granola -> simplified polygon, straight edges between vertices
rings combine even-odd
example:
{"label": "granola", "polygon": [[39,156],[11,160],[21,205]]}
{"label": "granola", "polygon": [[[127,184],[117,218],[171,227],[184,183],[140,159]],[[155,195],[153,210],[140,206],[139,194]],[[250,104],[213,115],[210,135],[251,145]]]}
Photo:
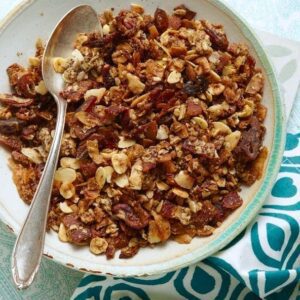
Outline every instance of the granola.
{"label": "granola", "polygon": [[[263,124],[267,111],[262,102],[264,82],[262,71],[255,67],[255,60],[245,44],[230,43],[222,25],[195,19],[196,14],[183,5],[176,7],[171,14],[158,8],[153,16],[145,14],[142,6],[132,5],[130,10],[122,10],[116,17],[110,9],[99,16],[103,29],[104,37],[94,33],[82,33],[77,36],[71,57],[54,59],[53,68],[64,77],[65,87],[61,94],[69,103],[59,162],[55,176],[48,219],[48,230],[56,231],[60,240],[78,245],[89,245],[90,251],[96,255],[104,253],[108,259],[113,258],[116,251],[120,250],[119,258],[129,258],[135,255],[141,247],[152,246],[172,239],[180,243],[190,243],[194,237],[203,237],[211,235],[224,219],[244,203],[238,193],[243,185],[251,185],[262,176],[264,164],[269,152],[263,145],[265,130]],[[38,40],[36,55],[30,58],[28,68],[15,64],[9,67],[7,71],[13,94],[0,94],[0,144],[11,151],[10,165],[13,173],[13,178],[22,199],[27,203],[31,201],[49,152],[56,121],[56,104],[46,89],[41,73],[42,43]]]}

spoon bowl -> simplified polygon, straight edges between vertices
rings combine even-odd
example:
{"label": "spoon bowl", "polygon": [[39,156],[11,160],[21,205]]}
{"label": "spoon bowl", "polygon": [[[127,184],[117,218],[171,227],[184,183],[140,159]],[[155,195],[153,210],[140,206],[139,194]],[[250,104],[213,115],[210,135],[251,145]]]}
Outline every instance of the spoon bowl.
{"label": "spoon bowl", "polygon": [[[53,58],[58,57],[69,57],[73,49],[73,45],[76,35],[81,32],[95,32],[100,30],[100,23],[96,12],[90,5],[81,5],[68,12],[57,25],[53,32],[45,49],[43,60],[42,69],[43,78],[47,88],[52,95],[56,93],[57,97],[63,89],[64,83],[62,76],[54,71],[53,64]],[[62,101],[66,101],[62,99]]]}
{"label": "spoon bowl", "polygon": [[51,197],[54,175],[59,157],[61,141],[63,136],[67,103],[60,95],[64,87],[64,82],[61,74],[55,73],[53,66],[53,59],[56,57],[69,57],[73,49],[73,42],[77,34],[81,32],[92,32],[96,31],[101,33],[97,14],[90,5],[82,5],[73,9],[66,14],[56,26],[49,40],[45,50],[42,65],[42,72],[44,81],[48,90],[52,95],[57,104],[57,113],[56,126],[51,148],[38,186],[32,201],[30,209],[20,233],[15,244],[12,255],[12,271],[13,279],[17,287],[21,289],[31,285],[39,268],[43,251],[48,211]]}

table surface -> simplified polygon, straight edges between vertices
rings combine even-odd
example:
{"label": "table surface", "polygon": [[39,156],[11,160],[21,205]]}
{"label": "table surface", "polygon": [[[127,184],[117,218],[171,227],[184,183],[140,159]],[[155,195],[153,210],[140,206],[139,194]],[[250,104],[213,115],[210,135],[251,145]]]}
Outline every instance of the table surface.
{"label": "table surface", "polygon": [[[300,41],[300,0],[253,0],[249,1],[233,0],[221,0],[230,6],[240,13],[253,27],[273,33],[283,37],[295,40]],[[11,283],[11,289],[10,299],[42,299],[46,297],[48,299],[69,299],[83,274],[81,273],[66,269],[66,268],[44,258],[43,261],[41,271],[31,289],[23,291],[16,291]],[[7,299],[7,295],[1,294],[1,290],[9,288],[6,286],[4,287],[1,278],[9,278],[10,274],[9,270],[10,264],[10,255],[14,240],[10,233],[6,232],[5,226],[0,223],[0,299]],[[300,95],[298,91],[297,100],[290,116],[288,125],[289,131],[295,131],[299,132],[300,128],[299,116],[300,114]],[[17,4],[22,0],[0,0],[0,20]],[[50,273],[52,274],[51,279],[55,273],[58,281],[48,283],[47,278]]]}

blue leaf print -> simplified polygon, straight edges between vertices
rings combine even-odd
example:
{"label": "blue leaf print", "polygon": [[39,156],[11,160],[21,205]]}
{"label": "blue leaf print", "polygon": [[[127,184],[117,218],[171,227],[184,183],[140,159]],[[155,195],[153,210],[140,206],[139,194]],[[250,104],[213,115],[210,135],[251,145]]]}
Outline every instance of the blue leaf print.
{"label": "blue leaf print", "polygon": [[286,145],[285,149],[289,151],[289,150],[293,150],[293,149],[297,148],[299,141],[300,134],[295,134],[297,135],[289,133],[288,132],[286,139]]}
{"label": "blue leaf print", "polygon": [[269,272],[265,272],[265,281],[266,279],[265,286],[265,293],[267,293],[275,289],[282,284],[288,280],[290,275],[288,270],[284,270],[280,271],[279,270],[277,271]]}
{"label": "blue leaf print", "polygon": [[209,292],[214,289],[215,285],[215,279],[210,275],[202,269],[198,267],[196,267],[192,278],[191,285],[194,291],[195,291],[198,293],[205,294]]}
{"label": "blue leaf print", "polygon": [[[259,235],[258,224],[257,222],[252,226],[251,231],[251,241],[252,249],[254,253],[259,261],[267,266],[279,269],[281,269],[293,247],[297,243],[297,239],[299,234],[299,226],[297,220],[290,216],[284,214],[278,213],[260,213],[260,216],[264,216],[274,218],[275,223],[277,218],[285,221],[289,226],[288,230],[290,234],[289,238],[283,251],[282,255],[276,259],[268,255],[266,248],[264,249],[260,239],[263,238]],[[268,240],[269,243],[269,237]]]}
{"label": "blue leaf print", "polygon": [[[150,300],[149,296],[146,293],[143,289],[139,288],[123,283],[119,283],[112,286],[107,287],[107,288],[104,295],[103,300],[107,300],[118,299],[114,296],[114,292],[122,292],[123,299],[126,295],[127,298],[131,299],[129,295],[133,294],[135,295],[135,299],[146,300]],[[127,293],[128,295],[125,294]]]}
{"label": "blue leaf print", "polygon": [[271,56],[276,57],[281,57],[288,56],[293,52],[290,49],[279,45],[270,45],[266,47],[266,49],[270,54]]}
{"label": "blue leaf print", "polygon": [[297,60],[293,59],[285,65],[282,69],[279,74],[279,78],[282,84],[288,80],[293,76],[297,69]]}
{"label": "blue leaf print", "polygon": [[286,198],[288,197],[289,198],[295,196],[297,192],[297,188],[294,184],[293,186],[293,179],[292,179],[288,177],[284,177],[282,178],[281,178],[277,181],[272,190],[272,195],[276,197]]}
{"label": "blue leaf print", "polygon": [[274,251],[280,251],[283,245],[285,237],[284,231],[279,227],[276,225],[271,223],[267,223],[267,239],[270,246]]}

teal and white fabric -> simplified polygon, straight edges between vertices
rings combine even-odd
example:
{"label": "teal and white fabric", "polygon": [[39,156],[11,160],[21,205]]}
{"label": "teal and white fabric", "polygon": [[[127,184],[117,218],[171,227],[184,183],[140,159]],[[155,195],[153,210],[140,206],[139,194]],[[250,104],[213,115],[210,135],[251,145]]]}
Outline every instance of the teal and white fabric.
{"label": "teal and white fabric", "polygon": [[[300,130],[295,128],[294,124],[289,124],[290,131],[287,135],[286,149],[278,178],[272,190],[272,194],[255,219],[245,230],[220,252],[198,264],[159,276],[144,278],[131,278],[127,279],[90,275],[84,277],[75,292],[72,299],[77,300],[91,299],[100,300],[121,300],[139,299],[143,300],[158,299],[187,299],[191,300],[230,299],[249,300],[262,298],[283,300],[300,298],[300,139]],[[297,64],[299,58],[300,45],[296,46],[288,41],[279,44],[277,39],[265,33],[260,33],[269,54],[273,59],[282,85],[282,89],[286,100],[287,115],[290,113],[297,86],[291,82],[299,83],[300,77],[300,68]],[[298,115],[298,124],[300,127],[300,115]]]}

